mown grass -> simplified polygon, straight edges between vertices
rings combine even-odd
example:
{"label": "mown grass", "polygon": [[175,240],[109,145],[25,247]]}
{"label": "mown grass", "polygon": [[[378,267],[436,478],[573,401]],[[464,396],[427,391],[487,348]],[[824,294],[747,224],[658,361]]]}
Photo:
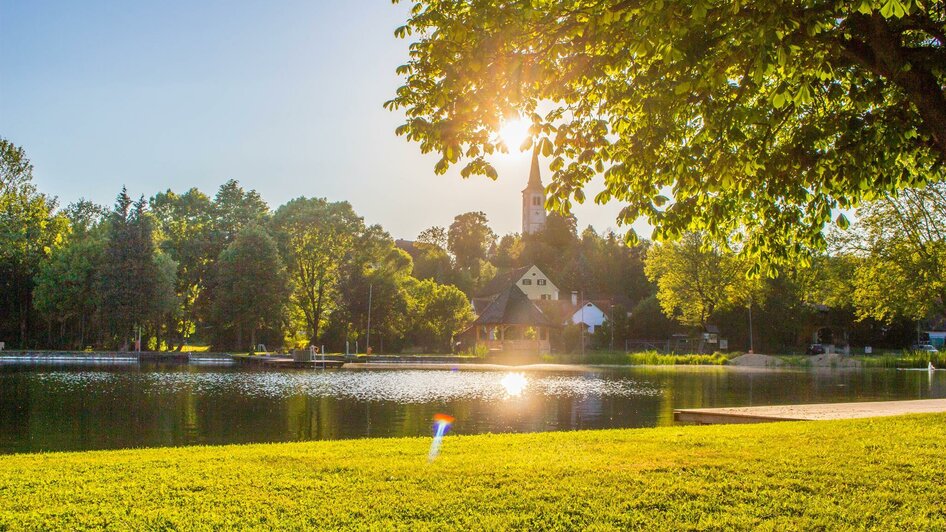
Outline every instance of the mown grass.
{"label": "mown grass", "polygon": [[790,530],[868,528],[881,529],[946,529],[946,485],[942,460],[946,452],[946,414],[844,421],[573,432],[517,435],[447,436],[438,460],[427,464],[428,438],[413,438],[0,456],[0,529],[322,529],[329,528],[478,529],[740,529]]}

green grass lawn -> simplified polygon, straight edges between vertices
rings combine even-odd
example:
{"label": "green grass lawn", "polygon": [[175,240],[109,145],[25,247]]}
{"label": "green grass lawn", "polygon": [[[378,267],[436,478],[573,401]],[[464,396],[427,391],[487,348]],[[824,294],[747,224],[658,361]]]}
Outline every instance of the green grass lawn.
{"label": "green grass lawn", "polygon": [[761,528],[766,530],[870,528],[883,529],[946,529],[946,414],[833,422],[802,422],[736,426],[684,427],[513,435],[447,436],[438,460],[427,464],[428,438],[413,438],[0,456],[0,529],[113,529],[352,528],[575,529],[728,529]]}

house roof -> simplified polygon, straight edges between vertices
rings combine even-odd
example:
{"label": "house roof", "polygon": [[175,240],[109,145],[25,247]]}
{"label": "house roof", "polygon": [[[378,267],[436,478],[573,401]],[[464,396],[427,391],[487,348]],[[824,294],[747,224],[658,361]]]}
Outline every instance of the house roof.
{"label": "house roof", "polygon": [[482,314],[486,309],[496,298],[495,294],[494,296],[484,297],[476,297],[471,299],[471,304],[473,308],[474,313],[478,316]]}
{"label": "house roof", "polygon": [[558,323],[549,319],[516,285],[512,285],[493,299],[483,310],[474,322],[474,325],[522,325],[556,327]]}
{"label": "house roof", "polygon": [[521,268],[514,269],[502,274],[496,276],[480,289],[477,293],[478,298],[493,296],[501,293],[511,286],[514,286],[525,274],[533,265],[529,265]]}

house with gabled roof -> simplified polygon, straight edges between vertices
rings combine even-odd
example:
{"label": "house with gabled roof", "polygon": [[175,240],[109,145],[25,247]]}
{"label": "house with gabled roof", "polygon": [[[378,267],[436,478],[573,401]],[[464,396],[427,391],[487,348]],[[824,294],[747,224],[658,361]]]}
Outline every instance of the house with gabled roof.
{"label": "house with gabled roof", "polygon": [[531,300],[558,300],[560,292],[558,288],[543,271],[533,264],[525,267],[514,269],[496,276],[476,293],[478,298],[491,298],[504,291],[511,285],[515,285]]}

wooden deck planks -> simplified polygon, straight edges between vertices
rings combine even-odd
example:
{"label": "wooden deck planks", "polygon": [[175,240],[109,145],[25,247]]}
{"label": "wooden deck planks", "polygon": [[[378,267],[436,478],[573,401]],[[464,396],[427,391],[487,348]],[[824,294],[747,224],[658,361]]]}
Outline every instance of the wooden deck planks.
{"label": "wooden deck planks", "polygon": [[721,408],[681,409],[674,410],[674,420],[683,423],[708,424],[733,423],[757,423],[781,421],[851,419],[857,418],[877,417],[912,414],[946,412],[946,399],[929,399],[921,400],[840,403],[762,406]]}

